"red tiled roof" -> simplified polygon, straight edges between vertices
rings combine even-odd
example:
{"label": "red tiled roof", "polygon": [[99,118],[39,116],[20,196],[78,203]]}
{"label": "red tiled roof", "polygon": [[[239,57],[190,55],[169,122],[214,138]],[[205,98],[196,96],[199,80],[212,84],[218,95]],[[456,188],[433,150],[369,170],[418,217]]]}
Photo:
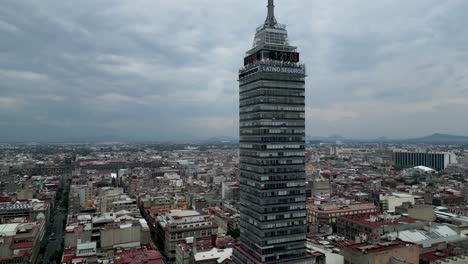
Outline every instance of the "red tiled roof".
{"label": "red tiled roof", "polygon": [[19,256],[30,255],[32,253],[31,249],[22,249],[21,251],[20,249],[17,255]]}
{"label": "red tiled roof", "polygon": [[73,255],[64,255],[62,258],[62,263],[71,263],[75,256]]}
{"label": "red tiled roof", "polygon": [[456,255],[453,254],[447,250],[446,250],[442,252],[440,251],[433,251],[422,254],[420,254],[420,259],[422,259],[432,261],[445,259]]}
{"label": "red tiled roof", "polygon": [[310,208],[307,210],[316,212],[320,214],[328,214],[342,212],[363,211],[361,210],[378,210],[380,211],[379,207],[372,205],[368,206],[370,207],[356,208],[339,209],[321,210],[317,208]]}
{"label": "red tiled roof", "polygon": [[31,248],[33,247],[33,243],[32,241],[29,241],[25,242],[21,242],[12,244],[11,247],[13,249],[20,249]]}
{"label": "red tiled roof", "polygon": [[[399,248],[406,247],[409,245],[415,245],[410,243],[399,241],[395,242],[391,242],[387,244],[366,244],[368,243],[357,244],[349,247],[352,249],[356,251],[361,252],[365,251],[367,253],[365,254],[370,254],[388,251]],[[370,246],[374,246],[375,247],[370,247]],[[364,248],[367,247],[369,248]]]}
{"label": "red tiled roof", "polygon": [[11,202],[11,198],[7,196],[0,196],[0,202],[4,203],[8,202]]}
{"label": "red tiled roof", "polygon": [[117,256],[120,257],[115,259],[114,263],[117,264],[136,264],[140,263],[155,264],[163,263],[161,254],[158,251],[150,249],[151,250],[145,249],[138,249],[134,250],[126,251],[117,254]]}
{"label": "red tiled roof", "polygon": [[420,221],[420,220],[408,217],[402,217],[398,218],[393,221],[384,221],[380,220],[375,222],[368,221],[372,215],[380,219],[381,214],[377,213],[375,214],[364,214],[345,216],[339,218],[344,219],[361,225],[373,228],[378,228],[384,226],[393,226],[402,224],[407,223],[415,223]]}

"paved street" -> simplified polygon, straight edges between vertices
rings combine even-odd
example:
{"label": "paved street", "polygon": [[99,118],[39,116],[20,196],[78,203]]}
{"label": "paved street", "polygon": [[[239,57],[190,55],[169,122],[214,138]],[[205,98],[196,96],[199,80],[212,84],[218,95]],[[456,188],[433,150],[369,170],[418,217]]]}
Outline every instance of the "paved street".
{"label": "paved street", "polygon": [[63,240],[63,228],[64,230],[63,221],[64,217],[65,219],[65,215],[64,213],[57,210],[54,215],[54,221],[52,224],[51,232],[55,233],[54,239],[49,239],[49,241],[45,254],[44,259],[44,263],[50,263],[49,258],[56,250],[60,250],[61,248],[61,244]]}

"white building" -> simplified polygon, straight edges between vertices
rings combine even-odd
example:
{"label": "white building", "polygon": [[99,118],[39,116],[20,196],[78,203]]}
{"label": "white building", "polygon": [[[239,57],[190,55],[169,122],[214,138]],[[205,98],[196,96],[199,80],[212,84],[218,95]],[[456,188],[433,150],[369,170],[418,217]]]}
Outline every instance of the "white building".
{"label": "white building", "polygon": [[222,249],[214,248],[209,251],[203,252],[201,252],[194,254],[194,259],[195,263],[206,263],[214,261],[216,261],[216,263],[225,263],[232,259],[233,248]]}
{"label": "white building", "polygon": [[408,202],[412,204],[413,206],[415,203],[415,196],[403,193],[393,193],[389,195],[380,194],[380,198],[379,198],[381,206],[383,211],[388,211],[393,212],[395,211],[395,207],[400,206],[404,203]]}

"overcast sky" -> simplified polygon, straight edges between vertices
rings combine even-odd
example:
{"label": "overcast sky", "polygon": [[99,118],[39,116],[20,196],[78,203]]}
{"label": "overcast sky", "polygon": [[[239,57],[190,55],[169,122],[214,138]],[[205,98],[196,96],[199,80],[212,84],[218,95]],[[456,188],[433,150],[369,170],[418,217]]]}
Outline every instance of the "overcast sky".
{"label": "overcast sky", "polygon": [[[195,139],[224,135],[238,137],[238,91],[237,72],[242,64],[245,51],[251,48],[255,28],[265,21],[267,0],[85,0],[75,1],[53,0],[2,0],[0,6],[0,141],[21,140],[57,140],[110,135],[149,140]],[[288,26],[290,42],[299,48],[308,73],[306,93],[308,136],[318,136],[336,134],[357,138],[373,138],[383,136],[394,138],[408,138],[437,132],[468,135],[468,31],[467,22],[468,0],[276,0],[276,13],[278,21]]]}

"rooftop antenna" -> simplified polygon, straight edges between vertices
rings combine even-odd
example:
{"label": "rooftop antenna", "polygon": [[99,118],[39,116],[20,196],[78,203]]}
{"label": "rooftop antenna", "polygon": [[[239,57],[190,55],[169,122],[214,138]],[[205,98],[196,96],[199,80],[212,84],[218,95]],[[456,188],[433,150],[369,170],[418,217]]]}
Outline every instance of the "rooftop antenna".
{"label": "rooftop antenna", "polygon": [[265,26],[270,27],[274,27],[277,23],[274,13],[274,0],[268,0],[268,14],[265,22]]}

